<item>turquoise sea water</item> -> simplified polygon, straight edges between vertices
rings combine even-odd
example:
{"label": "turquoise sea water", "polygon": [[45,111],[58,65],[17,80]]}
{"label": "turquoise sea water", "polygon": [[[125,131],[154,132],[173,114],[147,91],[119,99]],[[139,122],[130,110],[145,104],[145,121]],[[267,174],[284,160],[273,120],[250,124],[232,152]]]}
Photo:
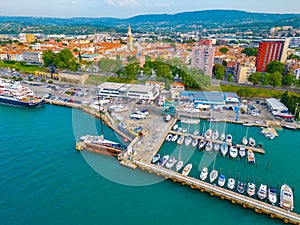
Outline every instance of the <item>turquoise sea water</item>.
{"label": "turquoise sea water", "polygon": [[[112,158],[88,152],[81,153],[75,151],[75,139],[79,136],[87,133],[94,134],[99,126],[99,122],[90,116],[80,111],[67,108],[47,105],[37,109],[17,108],[0,105],[0,162],[1,171],[0,182],[0,223],[4,225],[11,224],[151,224],[283,224],[278,220],[274,220],[265,215],[260,215],[249,209],[244,209],[238,205],[234,205],[229,202],[169,181],[163,181],[154,175],[138,170],[133,170],[120,166],[118,162]],[[248,135],[256,138],[258,142],[263,142],[266,152],[265,156],[256,154],[257,165],[249,165],[243,160],[234,160],[220,156],[216,156],[215,167],[227,174],[241,179],[265,182],[275,186],[286,183],[295,188],[295,211],[300,213],[300,179],[298,174],[300,166],[300,132],[286,130],[278,131],[280,137],[270,141],[259,134],[259,128],[250,127]],[[180,154],[194,164],[191,176],[198,177],[201,166],[207,164],[212,165],[210,156],[203,156],[202,152],[195,152],[191,149],[180,148],[173,143],[165,143],[160,151],[166,153]],[[244,136],[246,129],[242,126],[229,124],[227,129],[238,142]],[[114,140],[118,140],[117,136],[105,126],[105,137]],[[189,126],[192,132],[196,127]],[[152,185],[144,185],[149,183],[156,183]],[[202,124],[198,127],[201,132]],[[218,127],[222,127],[221,122]]]}

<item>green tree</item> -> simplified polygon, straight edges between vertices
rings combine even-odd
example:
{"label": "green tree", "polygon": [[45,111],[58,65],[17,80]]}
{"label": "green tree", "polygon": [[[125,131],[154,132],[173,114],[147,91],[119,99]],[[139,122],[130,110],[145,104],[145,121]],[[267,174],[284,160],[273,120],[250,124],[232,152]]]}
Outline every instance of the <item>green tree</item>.
{"label": "green tree", "polygon": [[248,56],[256,56],[258,51],[257,48],[245,48],[240,52],[246,54]]}
{"label": "green tree", "polygon": [[282,85],[287,86],[291,86],[295,81],[295,76],[293,74],[289,73],[287,75],[283,77],[282,81]]}
{"label": "green tree", "polygon": [[148,77],[150,77],[152,74],[152,63],[150,61],[146,61],[144,65],[142,71],[143,69],[143,74],[147,76]]}
{"label": "green tree", "polygon": [[49,66],[54,64],[55,54],[52,50],[47,50],[43,52],[42,57],[44,64],[44,66]]}
{"label": "green tree", "polygon": [[252,83],[254,85],[259,84],[261,81],[262,83],[263,77],[262,73],[258,72],[255,73],[253,73],[248,77],[248,81]]}
{"label": "green tree", "polygon": [[79,66],[76,62],[76,60],[74,56],[70,50],[68,49],[64,49],[57,53],[57,54],[54,60],[55,65],[59,68],[62,69],[68,69],[72,71],[77,71],[79,67]]}
{"label": "green tree", "polygon": [[227,82],[233,82],[234,81],[233,76],[233,74],[228,74],[227,80],[229,81]]}
{"label": "green tree", "polygon": [[215,64],[213,67],[213,74],[214,74],[216,79],[219,80],[223,79],[225,74],[225,67],[223,65],[219,64]]}
{"label": "green tree", "polygon": [[267,65],[266,72],[271,73],[280,72],[278,73],[283,74],[285,66],[284,63],[281,62],[277,60],[273,60],[275,61],[272,61]]}
{"label": "green tree", "polygon": [[226,47],[222,47],[222,49],[221,47],[219,51],[224,54],[227,54],[228,50],[228,48]]}
{"label": "green tree", "polygon": [[222,63],[222,64],[226,69],[228,62],[225,60],[223,60]]}
{"label": "green tree", "polygon": [[136,56],[127,56],[127,62],[130,63],[134,63],[138,62],[138,58],[137,60]]}
{"label": "green tree", "polygon": [[141,68],[140,67],[139,63],[134,63],[127,65],[121,70],[120,74],[122,77],[127,79],[128,80],[132,80],[136,79],[136,77],[139,73]]}
{"label": "green tree", "polygon": [[279,72],[273,72],[275,73],[270,73],[266,74],[266,79],[267,79],[269,84],[273,86],[274,87],[283,85],[282,84],[282,74]]}

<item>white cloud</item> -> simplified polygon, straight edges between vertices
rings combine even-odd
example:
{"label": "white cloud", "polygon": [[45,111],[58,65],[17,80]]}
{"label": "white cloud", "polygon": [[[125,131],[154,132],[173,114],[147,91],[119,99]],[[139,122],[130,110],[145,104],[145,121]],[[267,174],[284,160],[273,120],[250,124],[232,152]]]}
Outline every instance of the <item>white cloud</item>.
{"label": "white cloud", "polygon": [[106,0],[104,1],[111,5],[116,6],[122,7],[131,6],[137,6],[140,4],[135,0]]}

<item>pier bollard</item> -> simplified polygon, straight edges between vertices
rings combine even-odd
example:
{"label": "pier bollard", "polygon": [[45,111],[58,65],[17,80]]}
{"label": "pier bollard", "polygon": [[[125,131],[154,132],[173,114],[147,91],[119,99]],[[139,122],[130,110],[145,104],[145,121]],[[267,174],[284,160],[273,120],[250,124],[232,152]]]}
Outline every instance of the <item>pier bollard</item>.
{"label": "pier bollard", "polygon": [[161,176],[160,175],[159,171],[157,174],[156,172],[157,176]]}
{"label": "pier bollard", "polygon": [[232,204],[235,204],[236,203],[235,200],[231,200]]}
{"label": "pier bollard", "polygon": [[243,208],[247,208],[247,206],[244,202],[243,207]]}
{"label": "pier bollard", "polygon": [[173,178],[173,182],[176,183],[177,181],[177,179],[175,178]]}
{"label": "pier bollard", "polygon": [[271,213],[270,216],[271,218],[275,218],[275,215]]}
{"label": "pier bollard", "polygon": [[286,218],[284,218],[283,222],[285,223],[289,223],[289,220]]}
{"label": "pier bollard", "polygon": [[220,198],[220,199],[224,200],[225,198],[225,197],[221,195]]}

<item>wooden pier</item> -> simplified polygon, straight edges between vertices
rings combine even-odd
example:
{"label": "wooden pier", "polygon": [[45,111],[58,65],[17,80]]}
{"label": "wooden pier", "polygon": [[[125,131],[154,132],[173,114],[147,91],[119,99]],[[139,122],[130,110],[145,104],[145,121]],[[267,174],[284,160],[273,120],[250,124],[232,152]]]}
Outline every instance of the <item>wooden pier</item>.
{"label": "wooden pier", "polygon": [[281,208],[253,198],[216,186],[199,180],[191,177],[186,176],[165,168],[151,164],[146,163],[138,161],[132,161],[143,170],[146,170],[150,173],[154,173],[159,176],[162,176],[175,182],[179,182],[183,185],[187,185],[191,188],[200,190],[202,192],[207,192],[212,196],[216,196],[223,200],[224,199],[231,201],[234,204],[240,204],[245,208],[249,208],[253,209],[256,213],[263,213],[268,215],[272,218],[277,218],[281,220],[285,223],[296,224],[300,225],[300,215],[296,213],[285,210]]}
{"label": "wooden pier", "polygon": [[[186,136],[190,136],[194,139],[203,140],[204,138],[201,136],[196,136],[188,133],[184,133],[171,130],[168,132],[172,134],[177,134],[179,136],[181,135]],[[247,150],[251,149],[254,152],[263,154],[265,153],[264,149],[260,148],[250,147],[252,146],[246,146],[239,144],[235,145],[238,147],[244,146],[243,147]],[[213,143],[217,143],[221,145],[224,142],[220,140],[210,139],[206,139],[205,137],[205,140],[206,140]],[[225,142],[229,145],[227,146],[232,146],[232,143],[229,143]]]}

